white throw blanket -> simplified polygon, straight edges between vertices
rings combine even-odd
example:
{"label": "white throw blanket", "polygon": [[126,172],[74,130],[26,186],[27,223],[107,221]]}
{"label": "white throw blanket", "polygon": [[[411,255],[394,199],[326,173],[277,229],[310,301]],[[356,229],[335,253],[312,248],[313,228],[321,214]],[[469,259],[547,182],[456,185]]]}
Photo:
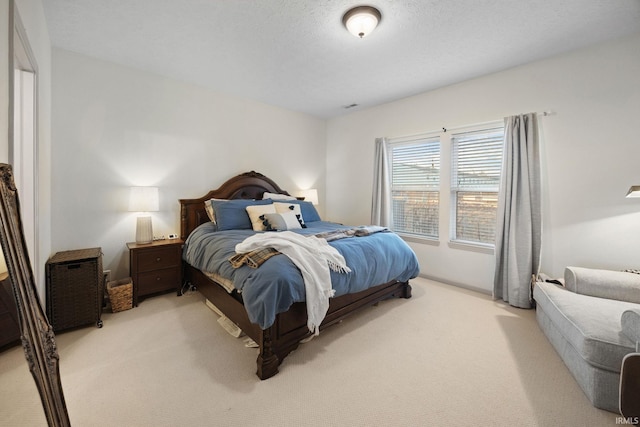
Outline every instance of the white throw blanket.
{"label": "white throw blanket", "polygon": [[351,271],[347,265],[343,256],[334,248],[329,245],[326,240],[311,236],[306,237],[290,231],[259,233],[248,238],[235,246],[236,253],[246,253],[258,249],[270,247],[289,257],[302,273],[305,286],[308,319],[307,326],[312,333],[319,334],[319,327],[327,312],[329,305],[329,299],[336,292],[332,289],[329,268],[337,272],[347,273]]}

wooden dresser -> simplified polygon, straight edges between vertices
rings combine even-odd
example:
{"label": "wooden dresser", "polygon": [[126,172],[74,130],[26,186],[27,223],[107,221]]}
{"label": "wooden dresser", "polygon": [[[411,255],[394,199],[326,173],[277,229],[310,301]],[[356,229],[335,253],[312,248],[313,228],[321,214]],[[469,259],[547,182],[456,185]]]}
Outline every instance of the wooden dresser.
{"label": "wooden dresser", "polygon": [[147,296],[169,291],[178,291],[182,284],[182,253],[183,239],[165,239],[146,244],[127,243],[130,256],[130,274],[134,284],[133,297],[134,305],[138,305],[140,299]]}
{"label": "wooden dresser", "polygon": [[0,274],[0,349],[1,349],[20,343],[20,333],[19,322],[16,304],[10,280],[9,281],[7,272]]}

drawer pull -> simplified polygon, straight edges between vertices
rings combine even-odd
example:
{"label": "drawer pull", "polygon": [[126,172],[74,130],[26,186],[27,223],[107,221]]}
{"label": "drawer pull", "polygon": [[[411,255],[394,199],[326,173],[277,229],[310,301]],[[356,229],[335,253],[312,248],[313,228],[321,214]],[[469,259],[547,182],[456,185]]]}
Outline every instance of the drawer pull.
{"label": "drawer pull", "polygon": [[160,281],[161,279],[161,277],[157,277],[156,280],[156,281]]}
{"label": "drawer pull", "polygon": [[161,258],[159,257],[155,260],[158,262],[162,261],[161,260]]}

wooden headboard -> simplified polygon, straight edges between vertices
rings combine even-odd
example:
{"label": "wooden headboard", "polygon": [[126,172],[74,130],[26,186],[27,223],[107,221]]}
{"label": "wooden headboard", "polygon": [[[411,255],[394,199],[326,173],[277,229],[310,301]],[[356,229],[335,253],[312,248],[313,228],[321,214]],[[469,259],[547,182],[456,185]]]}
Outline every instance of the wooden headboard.
{"label": "wooden headboard", "polygon": [[193,199],[180,199],[181,225],[181,238],[186,239],[191,232],[201,224],[210,221],[205,210],[204,202],[212,198],[225,199],[261,199],[264,193],[267,192],[289,195],[289,193],[283,190],[273,181],[260,173],[254,171],[250,171],[236,176],[228,180],[217,189],[210,191],[205,195],[199,198]]}

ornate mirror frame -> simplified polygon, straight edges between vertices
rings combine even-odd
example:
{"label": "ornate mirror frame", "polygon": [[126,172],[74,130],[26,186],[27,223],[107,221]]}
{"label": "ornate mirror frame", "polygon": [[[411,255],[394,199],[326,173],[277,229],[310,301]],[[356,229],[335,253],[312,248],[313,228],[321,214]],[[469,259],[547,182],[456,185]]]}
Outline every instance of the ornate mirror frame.
{"label": "ornate mirror frame", "polygon": [[48,321],[39,298],[29,258],[21,220],[19,199],[13,178],[12,167],[7,164],[0,164],[0,240],[17,306],[22,344],[29,367],[37,387],[49,426],[69,426],[70,424],[63,393],[58,365],[59,357],[57,351],[53,329]]}

